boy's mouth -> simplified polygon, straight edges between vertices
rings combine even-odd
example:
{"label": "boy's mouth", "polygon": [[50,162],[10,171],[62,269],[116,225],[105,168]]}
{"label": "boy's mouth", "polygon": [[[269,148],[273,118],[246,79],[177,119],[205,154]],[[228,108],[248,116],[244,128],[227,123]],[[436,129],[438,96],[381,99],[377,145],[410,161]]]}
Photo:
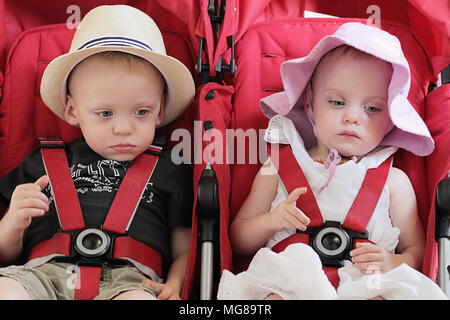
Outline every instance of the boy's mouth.
{"label": "boy's mouth", "polygon": [[134,145],[130,144],[118,144],[111,147],[115,152],[122,153],[129,153],[135,150],[136,147]]}

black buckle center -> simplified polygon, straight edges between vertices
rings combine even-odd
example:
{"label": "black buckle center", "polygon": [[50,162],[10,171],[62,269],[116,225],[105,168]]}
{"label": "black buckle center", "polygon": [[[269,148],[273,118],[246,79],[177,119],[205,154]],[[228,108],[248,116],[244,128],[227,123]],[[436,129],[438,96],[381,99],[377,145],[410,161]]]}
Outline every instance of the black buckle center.
{"label": "black buckle center", "polygon": [[83,257],[90,258],[97,258],[102,256],[107,253],[111,246],[111,239],[108,234],[107,234],[101,230],[93,228],[89,228],[84,230],[78,234],[75,240],[74,247],[77,253]]}
{"label": "black buckle center", "polygon": [[349,229],[344,229],[340,223],[335,221],[327,221],[321,226],[308,228],[306,231],[297,230],[297,233],[306,233],[310,235],[310,244],[314,250],[319,256],[323,265],[333,267],[343,267],[343,260],[350,259],[349,253],[353,247],[353,239],[368,239],[368,233],[359,233]]}

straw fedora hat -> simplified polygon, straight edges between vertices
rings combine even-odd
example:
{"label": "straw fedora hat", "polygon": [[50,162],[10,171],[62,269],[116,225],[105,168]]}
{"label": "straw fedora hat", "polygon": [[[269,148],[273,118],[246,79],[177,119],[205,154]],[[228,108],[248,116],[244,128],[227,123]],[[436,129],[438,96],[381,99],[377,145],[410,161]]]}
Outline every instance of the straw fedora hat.
{"label": "straw fedora hat", "polygon": [[64,110],[66,102],[66,85],[68,77],[73,68],[84,59],[94,54],[104,51],[120,51],[135,55],[145,59],[155,66],[160,71],[167,83],[167,94],[165,104],[165,118],[158,127],[164,126],[178,117],[191,102],[195,93],[195,87],[191,74],[184,64],[174,58],[167,55],[160,30],[155,23],[147,14],[133,7],[124,5],[106,5],[97,7],[88,12],[82,20],[73,38],[69,52],[51,61],[44,72],[41,83],[40,91],[43,101],[55,114],[64,120]]}

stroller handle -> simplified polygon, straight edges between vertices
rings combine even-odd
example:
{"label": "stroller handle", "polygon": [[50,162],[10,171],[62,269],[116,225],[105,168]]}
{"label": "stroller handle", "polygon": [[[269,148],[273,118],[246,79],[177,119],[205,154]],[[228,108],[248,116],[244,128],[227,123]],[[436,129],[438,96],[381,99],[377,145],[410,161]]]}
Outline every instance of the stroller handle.
{"label": "stroller handle", "polygon": [[446,295],[450,298],[450,178],[445,178],[439,182],[437,186],[436,203],[436,225],[435,236],[438,243],[439,264],[438,271],[438,281],[439,285]]}
{"label": "stroller handle", "polygon": [[219,207],[218,190],[218,184],[214,170],[210,164],[208,163],[202,173],[198,186],[198,207],[199,229],[200,233],[199,238],[202,247],[201,260],[200,299],[203,300],[212,300],[214,267],[214,243],[217,237],[217,229],[220,211]]}

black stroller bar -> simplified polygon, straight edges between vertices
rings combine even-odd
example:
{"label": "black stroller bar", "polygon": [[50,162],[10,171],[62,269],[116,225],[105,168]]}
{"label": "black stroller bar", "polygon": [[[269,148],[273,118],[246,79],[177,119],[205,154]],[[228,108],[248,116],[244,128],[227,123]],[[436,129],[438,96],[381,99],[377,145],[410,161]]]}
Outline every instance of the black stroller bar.
{"label": "black stroller bar", "polygon": [[[450,297],[450,171],[448,177],[443,179],[438,183],[436,191],[436,206],[435,229],[435,239],[438,243],[438,255],[439,259],[438,272],[438,278],[437,280],[440,287],[447,296]],[[441,85],[450,84],[450,65],[449,65],[441,71]]]}
{"label": "black stroller bar", "polygon": [[202,173],[198,187],[198,202],[199,234],[199,240],[201,244],[201,268],[200,291],[200,300],[211,300],[212,296],[214,279],[214,266],[218,263],[214,261],[214,248],[218,238],[218,223],[219,211],[218,186],[216,176],[212,166],[208,163]]}
{"label": "black stroller bar", "polygon": [[[231,57],[230,64],[223,64],[222,56],[220,56],[214,70],[217,74],[214,76],[209,75],[210,67],[208,63],[203,63],[202,53],[204,48],[205,38],[201,37],[199,45],[199,52],[196,67],[197,75],[202,77],[202,83],[213,82],[222,82],[224,78],[224,73],[229,72],[232,78],[235,74],[236,70],[236,64],[234,51],[235,42],[234,35],[230,36]],[[218,13],[219,14],[215,15],[217,6],[216,1],[218,0],[209,0],[208,7],[207,11],[210,18],[211,24],[215,33],[219,30],[224,18],[226,5],[226,1],[222,0],[218,9]]]}
{"label": "black stroller bar", "polygon": [[450,83],[450,65],[447,66],[447,67],[442,70],[441,75],[441,81],[442,85]]}
{"label": "black stroller bar", "polygon": [[439,256],[438,277],[438,283],[441,288],[448,297],[450,296],[450,177],[440,181],[437,187],[436,204],[436,225],[435,236],[438,243]]}

